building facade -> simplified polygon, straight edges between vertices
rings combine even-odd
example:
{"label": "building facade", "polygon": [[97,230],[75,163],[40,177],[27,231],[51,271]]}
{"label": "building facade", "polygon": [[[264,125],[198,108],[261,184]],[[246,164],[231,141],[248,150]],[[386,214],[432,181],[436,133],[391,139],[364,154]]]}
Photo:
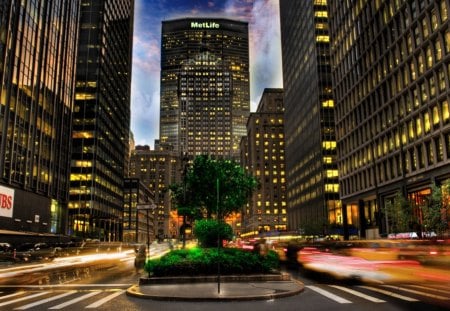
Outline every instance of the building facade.
{"label": "building facade", "polygon": [[258,180],[259,186],[253,193],[248,205],[243,210],[241,214],[241,235],[245,237],[261,234],[268,235],[276,235],[287,230],[287,197],[284,150],[285,148],[284,129],[283,89],[265,89],[256,112],[250,114],[247,124],[247,136],[241,140],[241,163],[245,170]]}
{"label": "building facade", "polygon": [[137,178],[125,178],[124,183],[124,202],[123,225],[123,237],[122,241],[128,243],[150,244],[155,238],[154,213],[156,209],[156,206],[154,202],[154,194]]}
{"label": "building facade", "polygon": [[204,154],[238,158],[240,138],[246,135],[246,122],[250,112],[248,23],[224,19],[202,18],[187,18],[162,22],[161,64],[160,139],[161,144],[171,144],[178,153],[192,156]]}
{"label": "building facade", "polygon": [[69,233],[83,237],[92,237],[114,241],[120,240],[122,227],[124,176],[127,176],[126,167],[129,143],[132,34],[134,4],[132,0],[81,0],[75,97],[73,120],[71,172],[70,179],[69,224]]}
{"label": "building facade", "polygon": [[450,29],[449,16],[450,4],[448,0],[426,1],[376,1],[343,4],[339,1],[330,1],[330,21],[332,38],[333,72],[341,196],[348,220],[357,224],[362,237],[371,237],[390,233],[383,210],[386,203],[399,192],[411,202],[415,218],[421,223],[420,203],[428,196],[433,182],[438,185],[450,177],[450,116],[449,112],[450,88]]}
{"label": "building facade", "polygon": [[0,112],[0,227],[7,230],[54,233],[65,233],[68,199],[70,159],[70,140],[73,98],[75,83],[74,77],[75,67],[79,1],[60,0],[50,1],[10,1],[1,1],[0,8]]}
{"label": "building facade", "polygon": [[329,27],[326,0],[295,1],[280,0],[281,43],[282,49],[285,116],[286,157],[288,222],[288,229],[306,234],[325,234],[338,233],[342,221],[337,164],[337,155],[334,116],[334,103],[332,91]]}
{"label": "building facade", "polygon": [[158,239],[168,238],[174,238],[179,236],[179,229],[181,225],[181,220],[177,218],[176,211],[172,211],[172,202],[169,191],[167,190],[169,186],[181,180],[181,168],[178,153],[174,151],[172,146],[166,148],[162,145],[158,144],[158,150],[150,150],[150,146],[136,146],[136,149],[132,151],[130,161],[130,176],[137,178],[154,194],[154,202],[156,206],[154,213],[155,232]]}

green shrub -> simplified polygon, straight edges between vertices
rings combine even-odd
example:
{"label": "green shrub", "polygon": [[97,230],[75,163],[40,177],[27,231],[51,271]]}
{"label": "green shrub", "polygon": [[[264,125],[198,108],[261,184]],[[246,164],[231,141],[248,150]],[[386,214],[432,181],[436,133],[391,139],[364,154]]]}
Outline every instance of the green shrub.
{"label": "green shrub", "polygon": [[220,234],[221,240],[225,240],[230,241],[233,237],[233,232],[231,226],[223,222],[217,222],[217,220],[211,219],[203,219],[195,222],[194,233],[198,240],[200,245],[205,248],[210,247],[217,247],[218,235]]}
{"label": "green shrub", "polygon": [[278,256],[276,252],[270,251],[265,257],[258,254],[238,249],[226,248],[216,249],[218,248],[194,248],[192,249],[174,250],[158,259],[147,261],[145,265],[145,271],[154,276],[176,276],[213,275],[217,274],[218,268],[218,261],[220,261],[220,270],[222,275],[241,274],[253,274],[270,273],[279,266]]}

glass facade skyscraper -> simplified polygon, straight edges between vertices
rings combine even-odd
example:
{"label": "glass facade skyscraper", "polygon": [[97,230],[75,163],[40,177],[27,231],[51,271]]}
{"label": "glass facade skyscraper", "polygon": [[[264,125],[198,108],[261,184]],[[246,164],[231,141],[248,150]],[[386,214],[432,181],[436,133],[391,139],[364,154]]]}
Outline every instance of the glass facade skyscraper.
{"label": "glass facade skyscraper", "polygon": [[122,234],[123,194],[124,176],[129,175],[125,171],[129,155],[130,106],[132,40],[134,2],[130,0],[81,0],[75,98],[73,118],[73,131],[72,135],[73,147],[71,164],[69,213],[69,233],[84,237],[98,238],[104,240],[119,240]]}
{"label": "glass facade skyscraper", "polygon": [[74,81],[79,0],[29,1],[8,0],[0,2],[0,198],[0,228],[4,229],[35,232],[65,233],[68,198],[70,159],[70,137],[73,99],[75,80]]}
{"label": "glass facade skyscraper", "polygon": [[188,18],[162,22],[161,76],[160,140],[162,144],[170,143],[179,154],[186,153],[192,156],[203,154],[215,155],[239,159],[239,145],[241,137],[246,135],[246,124],[250,111],[248,28],[248,23],[224,19],[202,18]]}
{"label": "glass facade skyscraper", "polygon": [[[330,29],[332,36],[333,76],[336,112],[336,132],[338,145],[341,197],[349,217],[358,227],[362,236],[371,237],[391,233],[383,207],[399,193],[411,204],[413,219],[409,220],[425,230],[421,208],[431,193],[432,183],[438,185],[450,177],[450,115],[449,111],[450,91],[450,22],[449,18],[450,2],[446,0],[385,1],[375,0],[352,2],[330,1]],[[442,219],[448,222],[450,215],[442,212]]]}
{"label": "glass facade skyscraper", "polygon": [[330,45],[328,13],[326,0],[309,0],[302,1],[280,0],[280,12],[283,70],[285,116],[287,193],[288,230],[298,230],[306,234],[326,234],[335,233],[342,223],[337,164],[337,155],[334,116],[334,103],[332,91]]}

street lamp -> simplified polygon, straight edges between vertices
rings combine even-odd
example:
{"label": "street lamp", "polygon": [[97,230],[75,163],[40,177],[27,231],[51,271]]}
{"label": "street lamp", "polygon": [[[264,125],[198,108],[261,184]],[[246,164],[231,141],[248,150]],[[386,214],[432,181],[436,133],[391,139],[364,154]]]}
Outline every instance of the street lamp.
{"label": "street lamp", "polygon": [[149,212],[150,210],[154,210],[156,207],[156,205],[154,204],[137,204],[136,209],[139,210],[146,210],[147,216],[146,214],[147,222],[146,220],[147,232],[147,259],[150,259],[150,239],[149,220]]}

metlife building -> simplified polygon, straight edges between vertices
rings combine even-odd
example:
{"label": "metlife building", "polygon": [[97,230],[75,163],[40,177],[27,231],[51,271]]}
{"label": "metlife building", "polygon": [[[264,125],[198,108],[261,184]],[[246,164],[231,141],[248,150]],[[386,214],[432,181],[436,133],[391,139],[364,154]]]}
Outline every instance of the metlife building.
{"label": "metlife building", "polygon": [[202,154],[238,159],[239,154],[239,144],[242,136],[246,136],[246,124],[250,111],[249,57],[248,26],[247,22],[215,18],[186,18],[162,22],[161,67],[160,142],[171,144],[178,153],[186,153],[191,157]]}

